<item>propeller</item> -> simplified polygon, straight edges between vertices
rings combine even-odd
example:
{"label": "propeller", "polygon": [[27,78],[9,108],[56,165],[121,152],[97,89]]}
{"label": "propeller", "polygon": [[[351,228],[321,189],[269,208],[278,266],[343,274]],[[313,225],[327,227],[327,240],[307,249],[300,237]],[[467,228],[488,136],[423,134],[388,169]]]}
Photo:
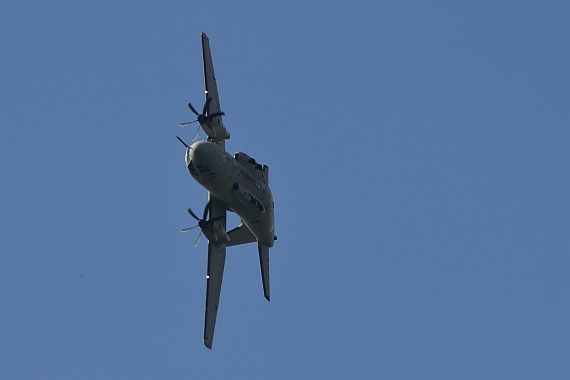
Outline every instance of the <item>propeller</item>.
{"label": "propeller", "polygon": [[183,229],[181,229],[181,232],[187,232],[196,228],[200,226],[200,232],[194,246],[198,246],[202,233],[203,228],[209,228],[213,226],[215,221],[221,220],[225,218],[222,216],[215,217],[207,220],[209,212],[211,215],[211,201],[208,201],[204,209],[203,216],[201,220],[189,207],[188,212],[192,217],[198,221],[198,224],[195,226]]}
{"label": "propeller", "polygon": [[[209,126],[209,123],[216,117],[226,115],[222,112],[209,113],[209,106],[212,99],[210,96],[205,103],[201,114],[197,112],[190,102],[188,105],[189,109],[197,116],[197,119],[193,121],[184,123],[180,123],[180,126],[183,127],[191,124],[197,122],[202,125],[205,124]],[[192,141],[193,141],[197,138],[200,128],[199,126],[198,129]]]}
{"label": "propeller", "polygon": [[179,141],[187,148],[191,147],[189,146],[178,136],[176,136]]}

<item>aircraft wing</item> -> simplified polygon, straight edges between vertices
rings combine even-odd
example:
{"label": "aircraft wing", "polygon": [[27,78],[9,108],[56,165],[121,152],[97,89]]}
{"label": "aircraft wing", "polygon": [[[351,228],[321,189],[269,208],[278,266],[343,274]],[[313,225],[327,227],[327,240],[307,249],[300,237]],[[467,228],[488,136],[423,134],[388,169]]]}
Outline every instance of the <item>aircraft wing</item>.
{"label": "aircraft wing", "polygon": [[204,68],[205,84],[206,96],[206,100],[211,96],[212,100],[210,104],[210,112],[212,113],[221,112],[220,104],[218,94],[216,81],[212,59],[210,47],[209,40],[205,33],[201,33],[202,40],[203,60]]}
{"label": "aircraft wing", "polygon": [[[201,33],[202,41],[203,63],[204,66],[205,92],[206,102],[210,97],[211,99],[209,106],[209,113],[216,113],[221,112],[220,104],[217,87],[213,64],[210,47],[209,40],[205,33]],[[225,139],[216,139],[214,143],[225,149]],[[222,116],[216,116],[214,119],[223,126],[222,120]],[[224,126],[225,133],[228,133]]]}
{"label": "aircraft wing", "polygon": [[[211,349],[212,345],[220,296],[226,253],[226,246],[223,244],[216,244],[209,242],[208,247],[207,281],[206,292],[205,324],[204,331],[204,342],[205,346]],[[210,195],[209,196],[211,204],[211,212],[210,219],[221,216],[226,217],[226,209],[222,202]],[[226,220],[222,219],[218,221],[225,229],[226,225]]]}

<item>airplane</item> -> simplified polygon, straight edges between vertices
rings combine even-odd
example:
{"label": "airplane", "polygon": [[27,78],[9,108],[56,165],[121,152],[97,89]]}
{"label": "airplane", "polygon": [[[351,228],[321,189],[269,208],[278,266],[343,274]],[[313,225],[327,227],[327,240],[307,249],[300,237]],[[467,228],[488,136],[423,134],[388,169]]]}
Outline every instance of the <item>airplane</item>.
{"label": "airplane", "polygon": [[[270,302],[269,269],[269,250],[277,239],[274,233],[274,204],[272,194],[268,185],[268,166],[260,164],[245,153],[239,152],[231,156],[225,149],[225,141],[231,137],[222,121],[223,112],[221,111],[208,36],[201,34],[205,82],[205,90],[206,100],[201,114],[189,103],[190,110],[198,117],[197,122],[207,135],[207,140],[198,141],[188,145],[177,135],[178,140],[186,147],[185,162],[188,171],[193,178],[208,191],[208,201],[201,218],[188,208],[189,215],[198,221],[197,226],[180,230],[185,232],[197,227],[201,228],[195,245],[197,245],[202,233],[208,240],[207,278],[204,334],[204,345],[211,350],[213,339],[221,288],[227,247],[257,242],[264,297]],[[241,224],[229,231],[226,230],[226,219],[227,211],[236,213],[241,218]],[[194,122],[179,124],[185,126]]]}

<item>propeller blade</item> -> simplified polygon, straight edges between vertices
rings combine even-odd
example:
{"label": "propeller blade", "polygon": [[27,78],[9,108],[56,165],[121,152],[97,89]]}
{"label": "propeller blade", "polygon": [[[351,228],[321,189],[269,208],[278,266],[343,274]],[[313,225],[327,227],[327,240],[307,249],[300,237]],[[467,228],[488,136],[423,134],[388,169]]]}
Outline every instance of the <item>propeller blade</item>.
{"label": "propeller blade", "polygon": [[200,220],[199,217],[197,217],[193,211],[189,208],[188,211],[189,214],[195,219],[199,221]]}
{"label": "propeller blade", "polygon": [[212,97],[209,97],[204,105],[202,115],[207,115],[207,114],[209,110],[209,105],[212,99]]}
{"label": "propeller blade", "polygon": [[194,108],[191,104],[192,103],[188,103],[188,106],[191,111],[196,115],[199,116],[199,114]]}
{"label": "propeller blade", "polygon": [[203,218],[201,219],[188,207],[188,212],[192,217],[198,221],[198,225],[190,228],[181,229],[181,232],[187,232],[197,227],[200,227],[200,232],[194,245],[194,247],[198,245],[204,228],[211,228],[214,224],[214,222],[225,219],[225,216],[217,216],[207,221],[208,215],[212,216],[212,202],[208,201],[204,209]]}
{"label": "propeller blade", "polygon": [[189,148],[189,147],[180,137],[176,136],[179,141],[187,148]]}
{"label": "propeller blade", "polygon": [[210,211],[211,214],[211,203],[209,200],[205,207],[203,215],[203,220],[207,220],[208,212]]}
{"label": "propeller blade", "polygon": [[196,226],[188,228],[182,229],[181,230],[182,233],[184,233],[194,229],[200,226],[198,225],[196,225]]}
{"label": "propeller blade", "polygon": [[199,120],[194,120],[194,121],[182,123],[178,124],[181,126],[179,127],[184,127],[194,123],[198,121]]}
{"label": "propeller blade", "polygon": [[209,221],[207,222],[212,223],[219,220],[225,219],[225,217],[223,216],[217,216],[219,217],[215,217],[209,220]]}
{"label": "propeller blade", "polygon": [[199,134],[200,130],[200,125],[199,125],[197,130],[195,134],[193,139],[191,140],[194,141],[197,139],[197,138]]}
{"label": "propeller blade", "polygon": [[202,233],[201,229],[200,232],[196,241],[194,245],[195,248],[198,244],[199,244]]}
{"label": "propeller blade", "polygon": [[226,115],[225,114],[224,112],[217,112],[215,113],[214,113],[210,115],[208,115],[208,121],[212,121],[215,117],[222,116]]}

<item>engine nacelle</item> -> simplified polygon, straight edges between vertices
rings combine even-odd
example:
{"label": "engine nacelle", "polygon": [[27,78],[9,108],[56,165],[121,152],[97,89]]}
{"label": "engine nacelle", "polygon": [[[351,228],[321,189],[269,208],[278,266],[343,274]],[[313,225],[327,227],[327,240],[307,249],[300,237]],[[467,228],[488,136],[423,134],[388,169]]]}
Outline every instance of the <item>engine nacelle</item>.
{"label": "engine nacelle", "polygon": [[213,225],[209,227],[203,228],[202,231],[204,235],[211,243],[218,244],[227,244],[230,242],[230,238],[222,225],[218,222],[212,222]]}
{"label": "engine nacelle", "polygon": [[223,123],[220,118],[216,117],[207,124],[200,124],[202,128],[210,138],[217,140],[225,140],[230,138],[230,134]]}
{"label": "engine nacelle", "polygon": [[249,208],[255,211],[263,213],[265,212],[265,208],[263,204],[243,186],[236,182],[233,186],[233,191],[237,199],[243,204]]}

